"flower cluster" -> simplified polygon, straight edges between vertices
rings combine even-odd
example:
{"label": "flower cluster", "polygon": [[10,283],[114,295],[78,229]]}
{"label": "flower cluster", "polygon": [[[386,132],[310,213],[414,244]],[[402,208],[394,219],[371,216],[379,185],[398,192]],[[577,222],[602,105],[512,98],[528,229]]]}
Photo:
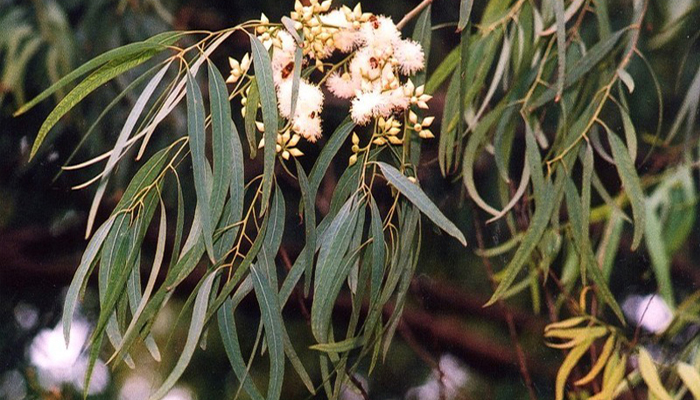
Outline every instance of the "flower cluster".
{"label": "flower cluster", "polygon": [[[300,137],[314,143],[322,134],[321,115],[325,97],[320,87],[323,83],[335,97],[351,100],[350,114],[356,124],[365,125],[374,120],[383,124],[376,136],[382,140],[373,140],[374,145],[399,144],[404,140],[396,136],[402,130],[398,115],[411,116],[405,120],[406,128],[415,131],[423,138],[434,137],[427,128],[433,120],[431,116],[419,122],[411,107],[426,109],[431,96],[424,93],[422,85],[416,88],[410,79],[400,80],[424,69],[426,57],[420,44],[410,39],[402,39],[400,31],[390,18],[363,12],[360,3],[352,9],[346,6],[330,11],[331,0],[311,0],[307,7],[297,0],[290,16],[283,24],[272,24],[263,13],[254,33],[271,53],[272,68],[280,115],[290,122],[280,131],[277,142],[278,152],[285,158],[303,154],[298,150],[291,150]],[[245,76],[250,66],[250,58],[247,53],[240,62],[230,58],[231,74],[227,82],[236,83]],[[298,82],[297,102],[293,101],[294,70],[309,65]],[[348,54],[341,62],[333,63],[325,61],[335,54]],[[301,47],[303,56],[301,66],[295,65],[295,53]],[[315,83],[312,79],[314,70],[323,75]],[[247,91],[242,98],[242,105],[246,104]]]}

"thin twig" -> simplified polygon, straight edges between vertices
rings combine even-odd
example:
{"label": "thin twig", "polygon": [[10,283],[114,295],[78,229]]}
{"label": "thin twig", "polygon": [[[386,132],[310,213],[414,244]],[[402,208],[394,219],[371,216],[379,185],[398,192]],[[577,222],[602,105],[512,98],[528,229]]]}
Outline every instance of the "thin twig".
{"label": "thin twig", "polygon": [[400,30],[412,19],[416,17],[419,13],[433,2],[433,0],[423,0],[421,3],[405,15],[395,26]]}

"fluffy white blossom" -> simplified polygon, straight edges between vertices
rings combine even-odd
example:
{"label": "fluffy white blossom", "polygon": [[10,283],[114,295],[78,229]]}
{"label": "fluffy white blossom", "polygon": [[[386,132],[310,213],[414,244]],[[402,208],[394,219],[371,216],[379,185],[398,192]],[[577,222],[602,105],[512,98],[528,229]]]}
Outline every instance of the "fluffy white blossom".
{"label": "fluffy white blossom", "polygon": [[382,52],[386,55],[391,55],[394,43],[400,40],[400,33],[394,23],[390,18],[383,16],[377,16],[369,19],[369,21],[363,24],[360,30],[360,34],[363,45]]}
{"label": "fluffy white blossom", "polygon": [[403,75],[411,75],[423,69],[425,62],[424,58],[425,58],[423,50],[420,44],[410,39],[404,39],[395,43],[394,48],[394,56],[398,63],[400,70]]}
{"label": "fluffy white blossom", "polygon": [[361,43],[361,37],[358,31],[348,19],[346,13],[339,9],[331,11],[327,14],[320,16],[322,23],[333,30],[332,38],[335,48],[344,53],[347,53],[355,49]]}
{"label": "fluffy white blossom", "polygon": [[[300,79],[299,83],[298,94],[294,118],[302,115],[321,114],[324,97],[322,91],[316,85],[310,84],[306,79]],[[278,97],[279,107],[280,114],[284,117],[289,119],[291,116],[292,91],[293,81],[290,79],[279,85],[277,93]]]}
{"label": "fluffy white blossom", "polygon": [[361,92],[352,100],[351,111],[351,116],[354,122],[360,125],[366,125],[372,118],[381,114],[386,109],[386,97],[382,93],[375,91],[370,92]]}
{"label": "fluffy white blossom", "polygon": [[353,79],[353,76],[347,72],[342,74],[335,71],[328,78],[326,84],[329,90],[337,97],[347,99],[354,97],[356,91],[360,89],[360,79]]}
{"label": "fluffy white blossom", "polygon": [[322,135],[321,120],[319,116],[317,115],[313,117],[309,115],[303,114],[305,115],[300,115],[294,119],[292,127],[293,130],[303,136],[307,140],[311,142],[316,142],[318,138]]}

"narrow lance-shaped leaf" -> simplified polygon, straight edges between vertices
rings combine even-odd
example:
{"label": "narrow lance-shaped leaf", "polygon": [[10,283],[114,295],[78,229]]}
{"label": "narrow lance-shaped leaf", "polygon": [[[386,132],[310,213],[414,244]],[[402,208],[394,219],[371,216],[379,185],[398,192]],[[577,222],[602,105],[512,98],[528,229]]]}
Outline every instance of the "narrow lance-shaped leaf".
{"label": "narrow lance-shaped leaf", "polygon": [[42,124],[30,152],[30,160],[35,156],[51,128],[69,111],[89,94],[96,89],[121,74],[147,61],[160,51],[157,50],[146,50],[134,55],[124,56],[109,62],[89,76],[66,95],[52,111]]}
{"label": "narrow lance-shaped leaf", "polygon": [[[222,305],[217,314],[220,335],[227,355],[235,373],[242,381],[241,385],[251,398],[255,400],[263,400],[264,398],[259,392],[246,368],[244,359],[240,347],[236,325],[234,318],[234,311],[237,304],[229,297]],[[248,278],[245,282],[250,282],[250,290],[252,290],[252,281]]]}
{"label": "narrow lance-shaped leaf", "polygon": [[265,144],[264,149],[263,170],[262,207],[261,212],[265,211],[271,194],[272,182],[274,173],[276,149],[275,147],[278,124],[278,113],[276,96],[270,57],[266,49],[256,36],[250,35],[251,44],[256,77],[256,81],[261,100],[264,129],[264,140]]}
{"label": "narrow lance-shaped leaf", "polygon": [[233,153],[231,113],[231,108],[228,98],[228,92],[224,79],[219,71],[210,61],[208,67],[210,102],[212,134],[213,164],[213,185],[211,199],[211,221],[214,226],[221,215],[233,173],[233,164],[230,158]]}
{"label": "narrow lance-shaped leaf", "polygon": [[457,30],[460,32],[465,29],[469,21],[470,16],[473,4],[473,0],[460,0],[460,6],[458,26]]}
{"label": "narrow lance-shaped leaf", "polygon": [[257,153],[257,134],[256,121],[257,115],[260,105],[259,98],[260,100],[257,82],[255,77],[252,77],[250,81],[249,91],[247,97],[245,108],[244,126],[247,140],[249,145],[250,155],[251,159],[256,157]]}
{"label": "narrow lance-shaped leaf", "polygon": [[308,249],[299,256],[306,258],[302,261],[305,263],[305,276],[304,295],[308,296],[310,290],[312,279],[312,273],[313,263],[316,245],[316,223],[315,194],[311,190],[308,179],[300,163],[295,158],[296,169],[304,207],[304,219],[306,239],[305,248]]}
{"label": "narrow lance-shaped leaf", "polygon": [[644,381],[649,389],[657,399],[662,400],[673,400],[673,399],[663,386],[658,374],[656,367],[652,358],[645,348],[641,347],[639,350],[639,370]]}
{"label": "narrow lance-shaped leaf", "polygon": [[675,301],[673,293],[673,285],[671,277],[671,259],[669,255],[663,239],[662,228],[662,222],[656,214],[654,204],[649,200],[646,201],[645,230],[645,242],[648,254],[649,254],[660,294],[668,305],[673,307]]}
{"label": "narrow lance-shaped leaf", "polygon": [[612,132],[606,127],[611,148],[618,172],[624,189],[628,196],[632,208],[634,223],[634,233],[632,245],[632,250],[636,250],[641,242],[645,226],[645,208],[644,193],[642,189],[640,180],[635,169],[633,160],[631,159],[627,150],[621,140]]}
{"label": "narrow lance-shaped leaf", "polygon": [[187,110],[189,145],[190,146],[193,170],[195,189],[203,238],[208,256],[212,263],[216,262],[213,249],[213,227],[211,217],[211,211],[210,194],[208,190],[206,177],[207,161],[205,151],[206,146],[205,123],[205,114],[203,101],[200,89],[193,76],[187,71]]}
{"label": "narrow lance-shaped leaf", "polygon": [[385,243],[381,215],[374,199],[370,202],[371,220],[372,246],[372,264],[371,281],[370,285],[371,289],[370,304],[374,305],[379,298],[382,280],[384,275],[385,257]]}
{"label": "narrow lance-shaped leaf", "polygon": [[[132,319],[124,334],[124,338],[130,337],[131,332],[136,326],[139,319],[150,299],[151,294],[155,286],[161,266],[163,261],[165,249],[167,232],[167,216],[165,206],[161,198],[160,201],[160,207],[161,209],[156,249],[150,274],[142,296],[136,310],[132,310]],[[160,361],[160,355],[156,352],[158,348],[154,345],[148,345],[156,361]],[[120,347],[125,345],[124,340]]]}
{"label": "narrow lance-shaped leaf", "polygon": [[685,363],[680,362],[676,367],[678,374],[681,378],[686,386],[692,394],[695,400],[700,400],[700,374],[697,369],[690,365]]}
{"label": "narrow lance-shaped leaf", "polygon": [[555,391],[555,400],[564,400],[564,391],[566,382],[571,372],[581,358],[586,352],[596,338],[587,338],[583,342],[572,349],[562,363],[557,373]]}
{"label": "narrow lance-shaped leaf", "polygon": [[303,50],[301,46],[296,46],[294,56],[294,65],[292,75],[292,83],[291,98],[290,115],[294,116],[296,113],[296,108],[298,99],[303,60]]}
{"label": "narrow lance-shaped leaf", "polygon": [[550,0],[552,1],[555,14],[557,39],[557,48],[558,72],[556,102],[563,94],[566,69],[566,20],[564,6],[564,0]]}
{"label": "narrow lance-shaped leaf", "polygon": [[461,52],[460,54],[459,48],[456,48],[450,52],[433,72],[425,85],[425,93],[433,94],[452,74],[459,63]]}
{"label": "narrow lance-shaped leaf", "polygon": [[461,232],[437,207],[417,185],[412,182],[394,167],[382,162],[377,162],[387,180],[425,215],[444,231],[455,238],[464,246],[466,246],[466,240]]}
{"label": "narrow lance-shaped leaf", "polygon": [[510,287],[536,247],[548,225],[548,222],[555,206],[555,199],[557,197],[557,191],[553,188],[551,184],[547,184],[540,202],[537,206],[529,227],[520,245],[511,259],[504,273],[504,276],[491,298],[484,306],[492,305],[501,298]]}
{"label": "narrow lance-shaped leaf", "polygon": [[265,335],[269,351],[270,363],[270,372],[267,399],[272,400],[280,399],[284,374],[284,365],[285,361],[283,344],[282,340],[283,332],[283,325],[280,308],[276,291],[271,287],[269,282],[257,266],[251,266],[251,274],[255,290],[255,294],[261,309],[261,315],[265,330]]}
{"label": "narrow lance-shaped leaf", "polygon": [[150,396],[150,400],[156,400],[164,397],[176,383],[189,363],[198,343],[204,327],[205,318],[210,295],[217,272],[211,272],[204,280],[198,291],[192,313],[192,318],[184,347],[178,360],[172,371],[158,390]]}
{"label": "narrow lance-shaped leaf", "polygon": [[105,192],[110,175],[113,169],[121,156],[126,143],[147,103],[167,71],[171,63],[167,62],[161,69],[149,82],[137,100],[126,120],[118,137],[115,145],[102,173],[101,179],[95,195],[92,202],[88,217],[86,232],[87,237],[91,232],[100,202]]}
{"label": "narrow lance-shaped leaf", "polygon": [[[589,49],[585,56],[580,59],[577,63],[573,65],[566,75],[564,85],[565,89],[577,82],[605,57],[611,52],[619,40],[627,30],[621,29],[606,39],[605,41],[599,42]],[[557,89],[553,88],[544,92],[541,96],[536,99],[530,107],[533,109],[537,108],[554,99],[557,93]]]}
{"label": "narrow lance-shaped leaf", "polygon": [[325,144],[318,157],[308,177],[311,191],[316,193],[325,174],[331,162],[340,148],[343,144],[355,126],[350,117],[348,116],[336,129]]}
{"label": "narrow lance-shaped leaf", "polygon": [[[314,284],[316,290],[311,309],[311,325],[313,334],[317,341],[324,343],[328,341],[328,328],[330,323],[328,314],[335,302],[335,298],[330,298],[332,290],[331,284],[340,275],[340,281],[346,278],[350,265],[343,257],[347,252],[358,213],[355,196],[352,196],[345,204],[335,217],[324,235],[318,258]],[[340,262],[341,267],[337,266]]]}
{"label": "narrow lance-shaped leaf", "polygon": [[179,38],[186,34],[181,32],[164,32],[142,42],[133,43],[114,49],[108,51],[93,58],[60,79],[15,112],[13,116],[18,116],[28,111],[36,105],[79,77],[109,62],[119,59],[127,58],[146,51],[151,51],[162,50],[173,43]]}
{"label": "narrow lance-shaped leaf", "polygon": [[67,347],[69,343],[71,324],[81,291],[87,279],[90,268],[93,264],[102,245],[113,225],[115,218],[111,216],[95,233],[83,254],[81,261],[69,287],[63,309],[63,332],[65,341]]}
{"label": "narrow lance-shaped leaf", "polygon": [[615,335],[610,335],[606,341],[594,365],[592,366],[590,371],[582,378],[576,381],[574,385],[580,386],[585,385],[589,383],[602,371],[614,349],[615,341]]}

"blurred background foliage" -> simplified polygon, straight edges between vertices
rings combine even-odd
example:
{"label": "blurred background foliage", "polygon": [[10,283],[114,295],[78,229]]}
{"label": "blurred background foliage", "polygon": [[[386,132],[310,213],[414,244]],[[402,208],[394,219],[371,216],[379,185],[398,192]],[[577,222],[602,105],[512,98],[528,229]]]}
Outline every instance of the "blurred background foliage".
{"label": "blurred background foliage", "polygon": [[[140,70],[136,69],[104,86],[59,123],[39,155],[28,164],[28,150],[43,118],[56,103],[48,102],[17,118],[10,116],[19,106],[71,70],[104,51],[172,29],[221,29],[258,16],[264,11],[273,21],[288,13],[292,2],[269,0],[203,1],[165,0],[0,0],[0,221],[0,398],[80,398],[79,389],[68,380],[60,388],[47,391],[32,365],[31,356],[38,337],[57,326],[66,289],[85,244],[82,237],[92,190],[72,191],[71,187],[93,177],[95,170],[59,174],[61,166],[71,159],[78,144],[78,159],[87,159],[110,148],[135,98],[126,95],[86,138],[83,134]],[[563,354],[544,347],[541,333],[548,319],[526,293],[508,302],[508,313],[501,307],[481,308],[493,291],[482,261],[470,247],[466,251],[455,242],[447,241],[426,224],[421,259],[411,290],[411,301],[389,355],[368,380],[371,398],[418,398],[438,380],[463,387],[458,398],[514,399],[528,397],[518,370],[517,355],[509,339],[509,327],[516,326],[538,394],[543,398],[553,397],[553,380]],[[698,5],[691,1],[651,2],[639,48],[649,61],[659,81],[664,106],[663,127],[670,130],[700,66]],[[238,388],[218,339],[211,338],[205,351],[198,352],[171,399],[233,398]],[[673,254],[671,270],[675,290],[690,293],[700,288],[700,228],[695,219],[696,203],[669,222]],[[469,242],[474,244],[473,214],[468,207],[456,207],[463,197],[462,183],[442,178],[437,163],[437,140],[424,146],[420,179],[433,200],[469,235]],[[655,86],[643,62],[635,58],[627,69],[636,82],[635,94],[630,99],[630,112],[645,149],[655,145],[658,101]],[[108,382],[96,398],[141,398],[150,390],[155,376],[168,371],[136,352],[137,370],[121,365],[107,373]],[[655,292],[657,285],[644,253],[620,252],[610,287],[621,302],[626,296]],[[435,0],[429,74],[460,41],[454,30],[460,4],[454,0]],[[178,322],[178,308],[189,294],[183,291],[172,301],[152,331],[159,342],[171,339],[172,347],[162,349],[163,365],[171,365],[176,357],[172,349],[182,344],[188,326]],[[291,336],[301,343],[313,344],[301,305],[291,302],[285,313]],[[684,144],[663,146],[640,166],[640,175],[658,170],[680,158]],[[399,19],[419,2],[410,0],[363,3],[365,9]],[[626,23],[630,0],[610,1],[610,18],[616,27]],[[218,52],[217,64],[225,71],[227,53],[238,58],[248,49],[247,39]],[[306,392],[301,382],[290,374],[282,398],[306,398]],[[97,306],[96,294],[89,291],[81,314],[86,321],[94,320]],[[123,188],[135,169],[126,158],[113,179]],[[165,122],[174,136],[184,128],[184,115],[175,114]],[[496,171],[477,166],[477,180],[495,182]],[[430,107],[439,114],[447,100],[443,86]],[[242,347],[252,348],[255,328],[242,329]],[[252,327],[257,326],[257,307],[244,307]],[[266,365],[255,365],[252,377],[266,375]],[[697,103],[688,128],[695,136]],[[333,110],[328,111],[327,123],[337,125]],[[431,374],[437,364],[444,373],[440,378]],[[118,191],[109,202],[113,208],[119,198]],[[496,231],[487,243],[498,242]],[[474,14],[484,7],[476,1]],[[499,266],[508,259],[493,260]],[[479,190],[496,192],[496,187]]]}

